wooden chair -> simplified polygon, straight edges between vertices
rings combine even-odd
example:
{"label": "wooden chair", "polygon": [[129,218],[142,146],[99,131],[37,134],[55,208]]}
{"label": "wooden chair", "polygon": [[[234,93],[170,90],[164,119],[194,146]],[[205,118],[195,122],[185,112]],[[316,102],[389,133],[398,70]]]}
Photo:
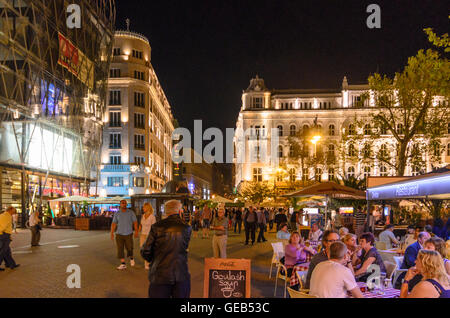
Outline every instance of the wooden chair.
{"label": "wooden chair", "polygon": [[273,269],[273,265],[278,266],[279,263],[280,265],[280,260],[284,255],[284,250],[283,243],[281,242],[274,242],[276,243],[271,243],[273,250],[273,255],[270,268],[269,277],[270,279]]}
{"label": "wooden chair", "polygon": [[307,290],[303,288],[305,287],[304,285],[306,282],[306,276],[308,271],[298,271],[297,270],[296,275],[299,281],[301,291],[302,290]]}
{"label": "wooden chair", "polygon": [[[277,267],[277,272],[275,282],[274,296],[276,296],[276,294],[278,279],[280,279],[284,280],[284,298],[286,298],[286,291],[287,283],[290,282],[290,277],[287,276],[287,270],[285,266],[283,264],[279,263]],[[282,272],[283,270],[284,274]]]}
{"label": "wooden chair", "polygon": [[297,291],[289,287],[287,287],[287,289],[291,298],[317,298],[317,297],[308,293],[300,291]]}

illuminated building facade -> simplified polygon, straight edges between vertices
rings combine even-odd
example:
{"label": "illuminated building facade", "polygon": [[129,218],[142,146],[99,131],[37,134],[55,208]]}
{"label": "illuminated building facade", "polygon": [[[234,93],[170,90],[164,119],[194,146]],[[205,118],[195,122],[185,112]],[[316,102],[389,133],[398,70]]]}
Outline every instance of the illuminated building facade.
{"label": "illuminated building facade", "polygon": [[[235,186],[247,181],[266,181],[280,189],[287,190],[304,186],[311,182],[341,179],[352,176],[360,180],[368,176],[392,176],[396,174],[393,168],[376,159],[369,162],[361,159],[364,149],[362,141],[353,145],[355,150],[350,149],[345,144],[345,152],[355,152],[356,160],[343,159],[339,153],[344,134],[350,134],[355,118],[368,120],[370,111],[374,106],[371,99],[363,100],[361,95],[369,90],[368,85],[350,85],[344,76],[341,89],[306,89],[272,90],[267,89],[263,79],[256,77],[250,81],[250,86],[242,93],[242,104],[236,126],[244,131],[249,130],[249,134],[243,136],[236,133],[234,140],[235,156]],[[448,135],[440,141],[444,148],[440,151],[438,160],[432,160],[429,153],[423,153],[425,166],[415,167],[409,164],[406,169],[405,176],[417,175],[421,172],[428,172],[433,168],[450,162],[450,124],[444,123]],[[314,135],[320,136],[308,140],[305,145],[306,158],[302,165],[298,159],[293,160],[290,136],[295,136],[298,132],[307,131],[314,127]],[[395,147],[395,140],[388,130],[382,133],[374,143],[373,152],[383,151],[383,147]],[[271,129],[278,129],[279,144],[275,148],[271,146]],[[319,153],[336,159],[332,161],[313,162],[312,158]],[[263,145],[266,150],[266,157],[262,158],[259,153]],[[434,103],[445,102],[436,97]]]}
{"label": "illuminated building facade", "polygon": [[145,36],[129,31],[116,31],[114,37],[114,44],[112,49],[113,57],[109,72],[108,87],[108,97],[106,115],[104,119],[104,128],[102,152],[102,157],[98,187],[91,186],[91,194],[103,196],[129,196],[135,194],[147,194],[160,191],[166,182],[172,179],[172,163],[171,156],[172,142],[171,138],[174,127],[174,120],[170,106],[151,63],[151,47],[148,40]]}
{"label": "illuminated building facade", "polygon": [[24,0],[16,1],[0,0],[0,182],[0,206],[4,208],[10,205],[16,207],[21,216],[22,226],[26,220],[26,213],[36,208],[46,210],[48,200],[68,195],[88,195],[91,171],[99,163],[106,92],[106,82],[108,74],[115,17],[115,2],[111,0],[77,0],[81,21],[80,28],[69,28],[67,21],[67,2],[59,0],[38,1]]}

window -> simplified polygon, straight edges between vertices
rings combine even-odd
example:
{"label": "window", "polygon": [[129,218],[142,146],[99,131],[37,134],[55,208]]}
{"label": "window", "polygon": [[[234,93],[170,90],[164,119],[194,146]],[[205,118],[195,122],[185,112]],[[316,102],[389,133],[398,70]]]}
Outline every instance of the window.
{"label": "window", "polygon": [[294,157],[294,147],[291,145],[289,149],[289,157]]}
{"label": "window", "polygon": [[329,159],[334,158],[335,152],[335,146],[332,144],[331,143],[328,147],[328,157]]}
{"label": "window", "polygon": [[253,168],[253,181],[260,182],[262,182],[262,168]]}
{"label": "window", "polygon": [[419,166],[413,166],[412,169],[412,176],[415,176],[420,175],[420,170]]}
{"label": "window", "polygon": [[110,164],[115,165],[121,164],[121,156],[119,155],[110,155]]}
{"label": "window", "polygon": [[380,157],[384,158],[388,156],[387,148],[386,144],[382,144],[380,148]]}
{"label": "window", "polygon": [[107,183],[108,187],[122,187],[123,185],[123,177],[108,177],[107,179]]}
{"label": "window", "polygon": [[293,168],[292,167],[289,171],[289,178],[290,182],[295,182],[296,180],[296,170]]}
{"label": "window", "polygon": [[142,51],[132,50],[132,56],[135,58],[142,59],[142,53],[143,53]]}
{"label": "window", "polygon": [[330,126],[329,124],[329,135],[331,136],[335,136],[335,127],[332,123]]}
{"label": "window", "polygon": [[315,180],[319,182],[323,181],[322,180],[322,169],[318,168],[316,168],[315,173]]}
{"label": "window", "polygon": [[334,168],[329,168],[328,171],[328,180],[331,181],[335,180],[335,172]]}
{"label": "window", "polygon": [[351,123],[348,127],[348,135],[355,135],[355,126],[352,124]]}
{"label": "window", "polygon": [[119,90],[110,90],[109,103],[109,105],[121,105],[121,91]]}
{"label": "window", "polygon": [[354,177],[355,173],[355,168],[352,166],[351,165],[348,169],[347,178],[349,178]]}
{"label": "window", "polygon": [[109,148],[112,149],[120,149],[121,147],[121,133],[110,133],[110,144]]}
{"label": "window", "polygon": [[291,125],[290,128],[290,136],[295,136],[296,134],[296,127],[295,125]]}
{"label": "window", "polygon": [[348,156],[352,157],[356,156],[356,152],[355,148],[353,144],[351,144],[349,145]]}
{"label": "window", "polygon": [[450,134],[450,123],[448,123],[447,128],[447,133]]}
{"label": "window", "polygon": [[360,107],[362,106],[361,101],[361,96],[352,96],[352,106],[355,107]]}
{"label": "window", "polygon": [[253,156],[253,160],[256,162],[258,162],[260,158],[260,148],[259,146],[255,146],[254,149]]}
{"label": "window", "polygon": [[433,143],[433,152],[434,156],[439,157],[437,156],[441,156],[441,149],[440,144],[435,143],[434,145]]}
{"label": "window", "polygon": [[112,78],[119,78],[121,75],[121,70],[116,68],[112,68],[114,69],[110,69],[110,73],[109,77]]}
{"label": "window", "polygon": [[134,159],[135,164],[139,165],[141,164],[145,164],[145,157],[141,156],[135,156]]}
{"label": "window", "polygon": [[134,74],[134,78],[140,80],[145,80],[145,74],[144,72],[136,71],[135,69]]}
{"label": "window", "polygon": [[280,146],[278,148],[278,157],[281,158],[283,157],[283,148],[284,147]]}
{"label": "window", "polygon": [[308,181],[309,177],[309,175],[308,168],[304,168],[302,172],[302,180],[304,181]]}
{"label": "window", "polygon": [[447,156],[450,156],[450,142],[447,146]]}
{"label": "window", "polygon": [[366,178],[370,176],[371,168],[369,166],[365,166],[364,169],[364,178]]}
{"label": "window", "polygon": [[403,125],[401,124],[397,124],[397,134],[401,135],[405,134],[404,133]]}
{"label": "window", "polygon": [[134,177],[133,180],[133,186],[136,187],[145,187],[145,182],[143,177]]}
{"label": "window", "polygon": [[134,127],[137,128],[141,129],[145,129],[145,115],[140,113],[134,113]]}
{"label": "window", "polygon": [[283,181],[283,177],[282,173],[278,172],[277,171],[276,178],[277,182],[281,182]]}
{"label": "window", "polygon": [[138,92],[134,92],[134,106],[141,107],[145,107],[145,93]]}
{"label": "window", "polygon": [[380,168],[380,176],[388,176],[387,170],[386,166],[382,165]]}
{"label": "window", "polygon": [[365,144],[364,147],[364,158],[370,158],[371,154],[371,149],[370,144]]}
{"label": "window", "polygon": [[279,137],[283,136],[283,126],[279,125],[277,126],[278,132],[278,136],[281,136]]}
{"label": "window", "polygon": [[120,127],[121,125],[121,112],[119,111],[113,111],[109,112],[109,126],[112,127]]}
{"label": "window", "polygon": [[382,126],[380,129],[380,134],[383,135],[387,135],[388,134],[387,129],[385,126]]}
{"label": "window", "polygon": [[114,56],[118,56],[121,55],[121,48],[117,47],[113,49],[113,54]]}
{"label": "window", "polygon": [[252,102],[252,107],[255,108],[262,108],[263,106],[263,98],[261,97],[253,97]]}
{"label": "window", "polygon": [[144,150],[145,150],[145,148],[144,135],[141,135],[137,134],[135,135],[134,136],[134,141],[135,149]]}
{"label": "window", "polygon": [[371,128],[370,124],[366,124],[364,127],[364,135],[371,135]]}

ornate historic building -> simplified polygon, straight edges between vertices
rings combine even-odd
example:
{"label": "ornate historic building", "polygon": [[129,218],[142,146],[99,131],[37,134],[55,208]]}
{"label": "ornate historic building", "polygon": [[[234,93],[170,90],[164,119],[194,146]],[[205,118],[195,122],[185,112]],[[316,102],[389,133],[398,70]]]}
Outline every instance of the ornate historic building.
{"label": "ornate historic building", "polygon": [[151,63],[151,47],[148,40],[145,36],[129,31],[116,31],[114,35],[113,58],[109,72],[108,89],[108,101],[104,125],[103,141],[100,172],[98,187],[91,187],[91,194],[105,196],[126,196],[137,194],[150,193],[161,190],[166,182],[172,179],[172,163],[171,156],[172,142],[171,138],[174,127],[174,119],[169,104]]}
{"label": "ornate historic building", "polygon": [[[364,135],[369,138],[371,127],[369,113],[374,107],[373,99],[363,99],[362,95],[368,91],[368,85],[352,85],[344,77],[341,88],[333,89],[277,89],[269,90],[265,85],[264,80],[256,76],[242,95],[242,104],[236,126],[237,130],[248,131],[244,135],[236,133],[234,138],[235,154],[235,186],[244,181],[267,181],[279,188],[287,190],[315,181],[324,181],[353,176],[359,180],[367,176],[391,176],[396,174],[394,168],[374,158],[370,160],[364,159]],[[425,164],[419,168],[408,164],[404,175],[413,175],[427,171],[450,162],[450,140],[448,136],[440,142],[444,147],[438,152],[436,158],[432,159],[429,153],[422,154]],[[379,137],[373,142],[371,151],[375,153],[380,151],[389,152],[395,147],[395,141],[390,131],[382,131]],[[361,140],[350,145],[344,141],[344,136],[355,134],[356,129],[360,129]],[[279,143],[273,146],[271,129],[278,128]],[[292,138],[300,135],[305,137],[299,147],[292,143]],[[361,119],[366,121],[366,126],[359,127],[354,123]],[[448,135],[450,133],[450,124],[444,123]],[[434,103],[442,102],[439,98],[435,98]],[[402,127],[398,126],[398,132],[401,133]]]}

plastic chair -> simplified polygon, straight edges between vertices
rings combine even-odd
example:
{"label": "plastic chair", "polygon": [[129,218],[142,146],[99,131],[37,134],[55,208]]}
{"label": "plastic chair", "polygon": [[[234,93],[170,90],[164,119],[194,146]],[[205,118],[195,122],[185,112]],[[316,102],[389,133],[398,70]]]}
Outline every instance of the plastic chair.
{"label": "plastic chair", "polygon": [[377,241],[376,240],[375,245],[376,249],[379,250],[386,250],[387,248],[387,246],[385,242]]}
{"label": "plastic chair", "polygon": [[396,264],[397,264],[397,268],[400,269],[404,259],[404,256],[394,256],[393,258]]}
{"label": "plastic chair", "polygon": [[392,276],[397,268],[397,264],[387,261],[384,262],[386,269],[386,278],[388,279],[392,279]]}
{"label": "plastic chair", "polygon": [[276,267],[280,263],[280,259],[284,256],[284,250],[283,243],[281,242],[277,242],[275,243],[271,243],[273,250],[273,255],[270,268],[269,277],[270,279],[271,277],[273,266],[274,263]]}
{"label": "plastic chair", "polygon": [[308,271],[296,271],[296,275],[299,281],[300,287],[300,289],[305,290],[304,287],[305,281],[306,283],[306,276]]}
{"label": "plastic chair", "polygon": [[287,287],[287,289],[291,298],[318,298],[317,296],[311,295],[308,293],[300,291],[297,291],[289,287]]}
{"label": "plastic chair", "polygon": [[409,270],[407,269],[401,269],[401,266],[403,262],[404,258],[404,256],[393,256],[394,260],[396,263],[397,267],[394,272],[393,275],[392,284],[394,287],[397,280],[401,273],[406,272]]}
{"label": "plastic chair", "polygon": [[[276,292],[277,288],[278,279],[280,279],[284,280],[284,298],[286,298],[286,291],[287,283],[290,282],[290,277],[287,276],[287,270],[285,266],[280,263],[279,263],[277,267],[277,273],[275,283],[274,296],[276,296]],[[285,271],[284,272],[284,274],[282,274],[281,270]]]}

